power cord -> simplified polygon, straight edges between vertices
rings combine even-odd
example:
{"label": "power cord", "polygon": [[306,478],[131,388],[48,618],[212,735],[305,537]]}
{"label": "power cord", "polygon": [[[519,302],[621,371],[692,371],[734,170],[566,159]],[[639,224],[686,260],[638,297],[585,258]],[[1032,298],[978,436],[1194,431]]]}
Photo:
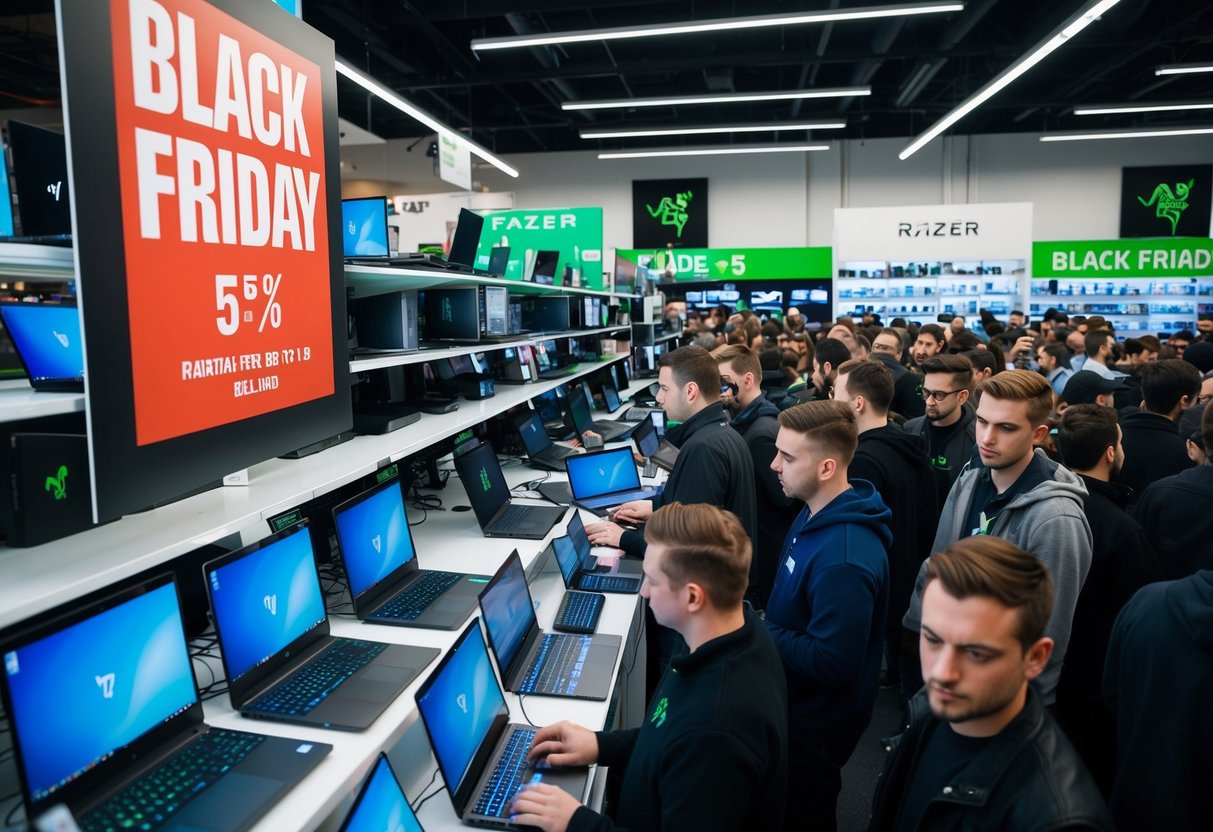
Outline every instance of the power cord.
{"label": "power cord", "polygon": [[528,725],[537,728],[541,727],[532,720],[527,713],[525,708],[524,701],[526,695],[520,693],[518,696],[519,706],[522,714]]}
{"label": "power cord", "polygon": [[442,784],[430,794],[422,798],[414,809],[414,814],[419,813],[422,806],[432,798],[443,791],[447,788],[445,784]]}
{"label": "power cord", "polygon": [[[434,771],[426,785],[419,791],[423,795],[433,785],[438,775],[440,769],[436,766]],[[419,799],[417,804],[411,807],[415,811],[419,808],[426,798],[423,797]]]}

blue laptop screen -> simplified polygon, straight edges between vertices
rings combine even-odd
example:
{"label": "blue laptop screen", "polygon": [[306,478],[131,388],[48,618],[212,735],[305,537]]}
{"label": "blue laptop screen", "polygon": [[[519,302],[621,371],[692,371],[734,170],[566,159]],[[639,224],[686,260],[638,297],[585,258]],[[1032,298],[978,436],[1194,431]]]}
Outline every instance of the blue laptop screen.
{"label": "blue laptop screen", "polygon": [[553,540],[554,551],[559,568],[566,586],[571,586],[579,565],[580,559],[576,550],[574,541],[568,536],[561,536]]}
{"label": "blue laptop screen", "polygon": [[496,717],[505,712],[504,696],[497,682],[479,626],[475,625],[468,627],[466,635],[429,683],[425,693],[418,697],[418,704],[445,782],[452,793],[458,792],[476,752],[487,736]]}
{"label": "blue laptop screen", "polygon": [[83,377],[83,358],[78,307],[27,303],[0,304],[0,315],[32,379],[74,379]]}
{"label": "blue laptop screen", "polygon": [[367,781],[343,828],[343,832],[412,832],[423,832],[392,770],[385,757],[380,756]]}
{"label": "blue laptop screen", "polygon": [[577,499],[587,499],[611,493],[641,488],[637,468],[630,448],[621,448],[599,453],[579,455],[565,459],[572,494]]}
{"label": "blue laptop screen", "polygon": [[0,236],[12,236],[14,232],[12,205],[6,156],[0,147]]}
{"label": "blue laptop screen", "polygon": [[506,564],[482,594],[480,603],[489,637],[503,673],[511,666],[523,644],[528,630],[536,621],[524,571],[517,555],[513,554],[507,559]]}
{"label": "blue laptop screen", "polygon": [[343,242],[343,253],[345,257],[362,256],[385,256],[389,255],[387,215],[386,201],[382,198],[342,200]]}
{"label": "blue laptop screen", "polygon": [[395,482],[335,512],[335,525],[351,592],[354,598],[360,597],[415,557],[415,551],[409,528],[399,482]]}
{"label": "blue laptop screen", "polygon": [[237,680],[251,669],[265,662],[310,630],[325,621],[325,608],[313,558],[310,534],[305,526],[296,531],[224,565],[210,570],[208,576],[211,597],[226,668],[230,679]]}
{"label": "blue laptop screen", "polygon": [[3,655],[6,681],[30,799],[37,803],[158,726],[193,706],[198,700],[175,587],[171,582]]}

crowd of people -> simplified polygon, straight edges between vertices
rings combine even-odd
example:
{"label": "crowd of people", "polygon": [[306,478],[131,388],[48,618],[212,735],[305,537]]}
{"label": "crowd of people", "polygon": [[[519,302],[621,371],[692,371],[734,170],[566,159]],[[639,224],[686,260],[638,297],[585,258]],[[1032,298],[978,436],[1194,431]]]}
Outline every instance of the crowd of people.
{"label": "crowd of people", "polygon": [[780,322],[722,308],[686,321],[690,343],[662,357],[656,395],[680,454],[663,492],[587,527],[592,541],[643,557],[654,669],[649,719],[637,730],[596,734],[565,723],[540,730],[531,753],[552,763],[608,761],[626,773],[609,818],[545,787],[526,788],[516,803],[517,821],[547,829],[835,829],[841,773],[868,727],[881,686],[897,690],[905,717],[872,790],[871,830],[1213,829],[1213,777],[1205,760],[1213,723],[1205,708],[1213,691],[1213,406],[1213,316],[1202,315],[1197,332],[1118,339],[1108,320],[1049,311],[1037,322],[1020,313],[917,325],[897,318],[885,327],[874,314],[810,327],[794,309]]}

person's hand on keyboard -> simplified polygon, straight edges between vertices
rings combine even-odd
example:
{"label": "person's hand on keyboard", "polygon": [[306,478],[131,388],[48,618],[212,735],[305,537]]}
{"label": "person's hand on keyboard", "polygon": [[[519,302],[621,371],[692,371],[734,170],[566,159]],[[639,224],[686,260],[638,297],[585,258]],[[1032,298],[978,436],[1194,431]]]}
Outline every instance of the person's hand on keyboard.
{"label": "person's hand on keyboard", "polygon": [[598,745],[595,732],[566,720],[539,729],[533,738],[530,750],[527,755],[528,761],[534,762],[544,757],[548,767],[563,766],[587,766],[596,762],[598,757]]}
{"label": "person's hand on keyboard", "polygon": [[565,832],[574,814],[581,805],[576,799],[560,788],[541,782],[532,782],[525,786],[518,794],[511,807],[510,821],[519,826],[533,826],[545,832]]}
{"label": "person's hand on keyboard", "polygon": [[[636,526],[644,523],[653,514],[653,505],[651,500],[635,500],[620,505],[612,515],[612,520],[618,523]],[[614,543],[605,545],[618,545]]]}
{"label": "person's hand on keyboard", "polygon": [[621,537],[624,530],[622,526],[610,521],[590,524],[584,528],[592,546],[619,548]]}

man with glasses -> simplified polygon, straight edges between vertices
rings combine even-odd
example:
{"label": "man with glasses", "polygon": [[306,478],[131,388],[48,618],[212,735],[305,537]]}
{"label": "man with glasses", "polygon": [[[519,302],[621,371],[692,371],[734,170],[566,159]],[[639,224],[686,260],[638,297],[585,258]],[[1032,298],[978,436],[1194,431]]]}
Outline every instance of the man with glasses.
{"label": "man with glasses", "polygon": [[964,356],[944,354],[930,358],[923,363],[924,377],[921,392],[925,405],[925,416],[908,420],[904,426],[906,432],[922,436],[926,440],[928,457],[936,476],[938,504],[943,504],[952,485],[970,459],[975,441],[975,413],[968,403],[971,393],[972,365]]}
{"label": "man with glasses", "polygon": [[870,359],[878,361],[890,371],[894,386],[894,393],[891,405],[891,410],[906,419],[923,416],[925,412],[923,400],[918,393],[920,378],[900,364],[904,348],[904,342],[900,333],[890,328],[886,328],[875,336]]}

